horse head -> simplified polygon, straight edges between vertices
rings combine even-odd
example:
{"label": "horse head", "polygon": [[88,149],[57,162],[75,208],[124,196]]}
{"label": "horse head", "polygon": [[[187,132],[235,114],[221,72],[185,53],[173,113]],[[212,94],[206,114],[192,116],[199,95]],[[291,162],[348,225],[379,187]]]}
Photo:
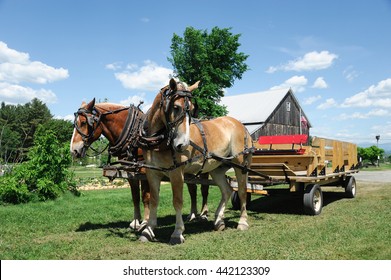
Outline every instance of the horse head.
{"label": "horse head", "polygon": [[161,108],[164,114],[163,121],[168,132],[168,139],[175,151],[182,152],[187,149],[187,148],[190,143],[190,127],[191,117],[194,116],[197,108],[196,103],[192,99],[192,91],[198,88],[199,81],[191,86],[187,86],[187,84],[171,79],[168,86],[162,91]]}
{"label": "horse head", "polygon": [[84,157],[87,149],[91,144],[99,138],[102,133],[102,129],[99,124],[100,124],[100,113],[96,110],[95,105],[95,97],[92,101],[87,104],[84,101],[78,111],[74,113],[75,117],[74,122],[74,129],[71,141],[70,149],[73,156],[78,157]]}

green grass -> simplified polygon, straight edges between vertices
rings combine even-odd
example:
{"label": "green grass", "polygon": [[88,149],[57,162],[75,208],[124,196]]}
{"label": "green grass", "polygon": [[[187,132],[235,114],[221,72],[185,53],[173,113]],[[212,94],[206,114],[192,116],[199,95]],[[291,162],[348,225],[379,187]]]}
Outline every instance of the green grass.
{"label": "green grass", "polygon": [[364,171],[380,171],[391,170],[391,163],[380,163],[380,166],[376,166],[370,165],[367,167],[362,168],[361,170]]}
{"label": "green grass", "polygon": [[[103,173],[102,168],[95,167],[77,166],[72,166],[70,169],[71,172],[73,172],[78,186],[84,186],[89,184],[91,185],[98,186],[113,185],[109,182],[108,178],[102,176]],[[117,186],[121,186],[125,184],[128,184],[126,179],[116,179],[113,184],[117,185]]]}
{"label": "green grass", "polygon": [[[68,194],[55,201],[4,206],[0,206],[0,259],[7,259],[198,259],[279,259],[283,260],[342,259],[391,259],[391,187],[385,184],[372,184],[358,182],[358,196],[354,199],[344,199],[342,191],[325,192],[325,205],[320,216],[307,216],[302,214],[300,197],[287,196],[281,192],[269,197],[253,196],[249,214],[250,229],[244,232],[236,230],[239,212],[229,208],[226,212],[226,230],[219,232],[213,231],[213,221],[186,223],[185,244],[170,247],[168,242],[175,225],[174,211],[171,202],[171,191],[169,185],[163,185],[161,189],[161,202],[159,206],[158,228],[154,231],[159,241],[145,244],[138,241],[139,235],[127,229],[132,213],[129,189],[121,189],[82,191],[82,196],[78,197]],[[216,209],[220,195],[217,187],[211,187],[209,208],[212,212]],[[189,212],[189,197],[185,189],[185,204],[184,215]]]}

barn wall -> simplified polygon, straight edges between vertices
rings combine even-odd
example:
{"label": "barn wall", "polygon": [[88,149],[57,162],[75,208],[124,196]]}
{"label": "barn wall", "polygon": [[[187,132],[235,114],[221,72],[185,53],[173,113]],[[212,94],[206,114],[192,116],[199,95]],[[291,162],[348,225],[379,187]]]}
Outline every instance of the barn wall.
{"label": "barn wall", "polygon": [[[275,109],[271,115],[266,121],[257,131],[253,132],[252,137],[254,140],[258,140],[259,136],[287,135],[292,134],[300,134],[300,107],[293,98],[291,94],[288,94],[280,103],[278,107]],[[309,130],[304,125],[302,128],[302,133],[309,135]]]}

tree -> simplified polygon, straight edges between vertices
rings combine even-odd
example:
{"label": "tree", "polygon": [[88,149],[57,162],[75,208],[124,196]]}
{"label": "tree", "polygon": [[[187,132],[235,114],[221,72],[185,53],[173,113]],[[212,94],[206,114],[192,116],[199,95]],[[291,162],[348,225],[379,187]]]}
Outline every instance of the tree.
{"label": "tree", "polygon": [[220,100],[224,95],[224,88],[231,88],[234,83],[235,79],[241,79],[244,72],[248,70],[248,66],[244,61],[249,57],[242,52],[238,52],[240,34],[235,35],[231,33],[231,28],[222,28],[214,27],[208,35],[207,30],[197,30],[192,27],[187,27],[182,38],[174,33],[171,46],[171,53],[172,57],[167,60],[172,63],[175,71],[179,78],[187,83],[192,84],[201,79],[201,84],[194,94],[199,107],[200,116],[210,116],[214,117],[228,114],[226,108],[218,104]]}
{"label": "tree", "polygon": [[374,145],[373,146],[366,148],[358,147],[358,156],[362,158],[363,161],[366,160],[370,161],[372,165],[377,165],[377,163],[378,157],[382,158],[384,154],[384,150]]}
{"label": "tree", "polygon": [[26,159],[27,152],[33,144],[33,139],[35,131],[39,125],[47,122],[53,118],[47,106],[41,101],[35,98],[30,102],[23,105],[6,105],[3,101],[0,108],[0,158],[7,163],[8,162],[14,162],[12,163],[20,162]]}
{"label": "tree", "polygon": [[50,120],[49,120],[43,124],[41,129],[45,130],[49,130],[53,132],[60,144],[61,143],[69,143],[71,139],[73,131],[73,123],[69,121],[61,119],[52,119]]}

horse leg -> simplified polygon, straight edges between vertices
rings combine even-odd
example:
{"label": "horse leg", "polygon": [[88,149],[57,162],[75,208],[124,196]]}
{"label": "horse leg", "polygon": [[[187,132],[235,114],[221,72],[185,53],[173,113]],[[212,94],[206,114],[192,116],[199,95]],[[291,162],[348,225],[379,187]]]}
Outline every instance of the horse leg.
{"label": "horse leg", "polygon": [[220,167],[210,172],[211,175],[216,184],[219,186],[221,193],[222,196],[218,207],[215,213],[215,219],[214,226],[215,230],[221,231],[225,228],[224,217],[224,213],[229,197],[231,196],[232,190],[228,183],[227,179],[225,175],[225,174],[227,170],[226,168],[222,168]]}
{"label": "horse leg", "polygon": [[133,203],[133,209],[134,211],[133,220],[130,222],[129,227],[134,230],[138,230],[140,226],[141,217],[140,202],[140,190],[139,181],[134,179],[128,179],[131,191]]}
{"label": "horse leg", "polygon": [[[201,219],[206,220],[208,219],[208,207],[207,202],[209,190],[209,185],[207,184],[201,184],[202,203],[202,206],[200,216]],[[209,175],[208,173],[205,173],[200,175],[201,177],[201,179],[208,179]]]}
{"label": "horse leg", "polygon": [[189,195],[190,193],[191,203],[191,208],[190,213],[187,218],[186,220],[190,222],[196,219],[197,211],[197,186],[198,185],[194,184],[187,183],[188,189]]}
{"label": "horse leg", "polygon": [[238,185],[238,193],[240,201],[240,209],[241,213],[237,229],[242,230],[247,230],[249,226],[247,220],[246,200],[247,196],[247,174],[243,174],[241,170],[239,169],[235,169],[235,174],[237,179]]}
{"label": "horse leg", "polygon": [[147,180],[141,180],[141,187],[142,199],[144,207],[144,218],[140,225],[139,229],[137,230],[141,231],[144,229],[147,224],[148,219],[149,221],[150,211],[149,205],[150,197],[150,188]]}
{"label": "horse leg", "polygon": [[139,239],[140,241],[144,242],[153,241],[155,240],[155,236],[153,231],[157,224],[157,209],[159,201],[159,192],[162,175],[152,170],[146,172],[147,177],[150,190],[149,209],[149,218],[146,226],[143,230]]}
{"label": "horse leg", "polygon": [[183,220],[182,216],[183,198],[183,188],[184,180],[183,173],[179,173],[182,171],[178,169],[170,173],[170,180],[172,188],[173,198],[173,204],[176,214],[176,222],[175,229],[171,236],[170,240],[170,244],[175,245],[184,243],[184,239],[183,235],[182,235],[185,229]]}

